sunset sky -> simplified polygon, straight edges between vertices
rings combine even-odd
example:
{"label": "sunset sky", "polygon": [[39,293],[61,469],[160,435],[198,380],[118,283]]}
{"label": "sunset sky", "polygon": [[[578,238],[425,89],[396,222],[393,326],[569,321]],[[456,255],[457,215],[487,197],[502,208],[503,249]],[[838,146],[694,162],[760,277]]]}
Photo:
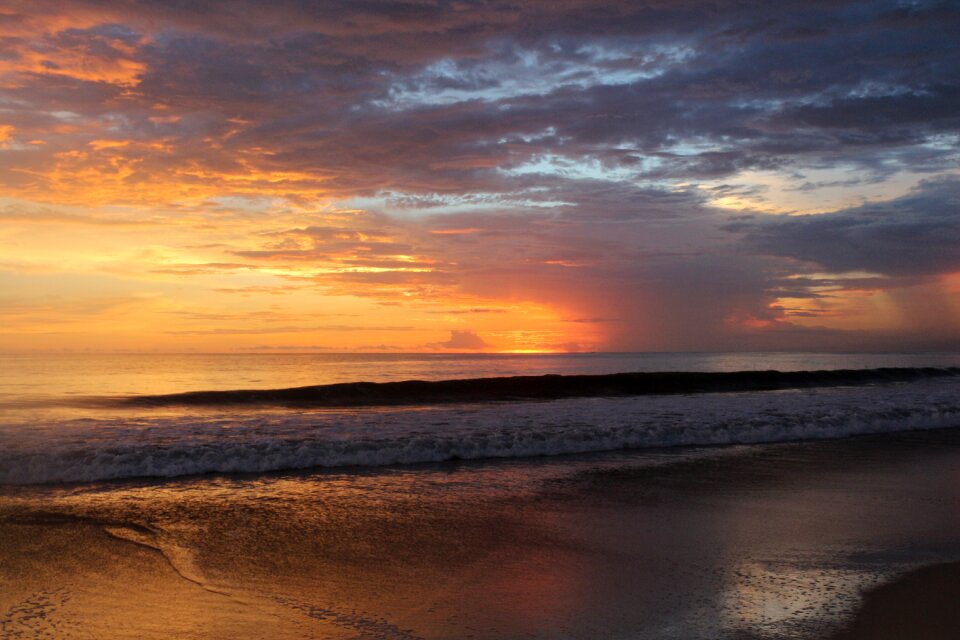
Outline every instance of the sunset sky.
{"label": "sunset sky", "polygon": [[0,351],[362,351],[883,350],[960,348],[960,11],[957,2],[678,0],[488,2],[5,0],[0,4]]}

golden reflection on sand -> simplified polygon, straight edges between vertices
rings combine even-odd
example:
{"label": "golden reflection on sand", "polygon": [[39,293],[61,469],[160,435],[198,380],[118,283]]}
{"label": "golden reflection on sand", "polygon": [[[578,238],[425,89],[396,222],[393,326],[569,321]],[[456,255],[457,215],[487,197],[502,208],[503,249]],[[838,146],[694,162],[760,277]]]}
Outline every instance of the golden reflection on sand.
{"label": "golden reflection on sand", "polygon": [[8,490],[0,496],[0,627],[3,637],[122,638],[377,638],[391,640],[475,638],[803,638],[820,637],[859,606],[859,590],[942,549],[959,548],[956,505],[923,497],[947,494],[956,487],[956,435],[948,433],[750,448],[656,466],[623,466],[625,458],[593,456],[556,463],[451,464],[370,472],[293,473],[255,476],[221,476]]}

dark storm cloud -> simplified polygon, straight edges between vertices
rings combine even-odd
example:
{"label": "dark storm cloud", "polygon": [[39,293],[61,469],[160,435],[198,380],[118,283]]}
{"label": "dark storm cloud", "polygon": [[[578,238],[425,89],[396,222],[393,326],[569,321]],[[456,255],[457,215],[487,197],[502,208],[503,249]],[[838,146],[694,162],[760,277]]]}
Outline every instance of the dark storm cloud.
{"label": "dark storm cloud", "polygon": [[[107,63],[119,56],[116,42],[135,47],[128,57],[144,65],[135,93],[116,103],[58,75],[30,75],[29,94],[42,105],[64,100],[91,113],[118,110],[127,116],[117,123],[128,135],[150,135],[141,107],[165,103],[186,120],[166,132],[181,141],[201,135],[225,136],[225,118],[248,118],[250,125],[221,143],[223,152],[258,145],[271,150],[273,164],[335,174],[334,183],[346,189],[425,191],[481,183],[502,187],[504,179],[489,169],[548,151],[576,157],[599,153],[608,164],[632,166],[635,156],[611,157],[610,146],[633,145],[638,153],[662,160],[660,167],[639,171],[654,177],[714,177],[753,167],[769,167],[812,157],[822,162],[856,156],[858,147],[893,149],[922,142],[930,133],[958,130],[958,53],[955,41],[960,11],[952,4],[872,2],[832,3],[673,2],[536,4],[468,3],[447,6],[428,3],[177,3],[117,2],[106,5],[76,2],[77,17],[105,15],[119,23],[56,31],[43,48],[82,47],[87,55]],[[515,134],[533,134],[550,126],[556,133],[502,149],[494,142]],[[677,147],[693,141],[720,148],[677,154]],[[435,103],[451,89],[462,92],[448,104]],[[208,151],[202,161],[217,163]]]}
{"label": "dark storm cloud", "polygon": [[893,276],[919,276],[960,271],[960,179],[928,181],[906,196],[885,202],[861,206],[827,214],[756,219],[727,225],[729,230],[746,234],[743,241],[752,251],[814,263],[824,271],[833,272],[864,271]]}

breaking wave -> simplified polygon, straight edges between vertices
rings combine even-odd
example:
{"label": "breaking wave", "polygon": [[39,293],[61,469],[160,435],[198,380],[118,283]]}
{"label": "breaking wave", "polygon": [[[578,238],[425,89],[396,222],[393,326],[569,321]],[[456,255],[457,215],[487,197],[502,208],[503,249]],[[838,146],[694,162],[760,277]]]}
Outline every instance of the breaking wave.
{"label": "breaking wave", "polygon": [[137,477],[171,477],[210,473],[253,473],[321,467],[372,466],[436,462],[445,460],[542,456],[634,448],[737,444],[832,438],[893,431],[960,427],[960,384],[952,375],[913,374],[917,382],[853,387],[825,387],[779,391],[564,399],[548,402],[479,403],[428,407],[400,407],[284,410],[276,407],[242,411],[159,415],[148,411],[106,413],[98,418],[39,425],[0,424],[0,484],[20,484],[93,481]]}
{"label": "breaking wave", "polygon": [[554,375],[499,377],[432,381],[413,380],[381,383],[359,382],[277,389],[202,391],[162,395],[148,395],[123,398],[121,403],[138,406],[272,404],[306,406],[370,406],[528,400],[549,400],[580,397],[617,397],[624,396],[756,391],[866,385],[960,376],[960,367],[928,368],[889,368],[801,371],[684,372],[643,372],[597,375]]}

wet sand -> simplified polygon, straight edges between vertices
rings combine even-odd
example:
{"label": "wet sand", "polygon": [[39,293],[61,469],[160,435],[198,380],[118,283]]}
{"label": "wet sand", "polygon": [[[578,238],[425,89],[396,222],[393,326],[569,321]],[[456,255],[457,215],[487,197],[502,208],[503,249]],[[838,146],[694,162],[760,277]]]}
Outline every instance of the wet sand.
{"label": "wet sand", "polygon": [[822,442],[435,465],[391,469],[190,478],[3,490],[0,496],[0,637],[19,638],[678,638],[829,638],[854,621],[846,639],[876,637],[864,621],[929,601],[931,585],[950,582],[956,569],[931,578],[932,568],[872,592],[868,591],[920,566],[960,559],[960,431],[946,430]]}

